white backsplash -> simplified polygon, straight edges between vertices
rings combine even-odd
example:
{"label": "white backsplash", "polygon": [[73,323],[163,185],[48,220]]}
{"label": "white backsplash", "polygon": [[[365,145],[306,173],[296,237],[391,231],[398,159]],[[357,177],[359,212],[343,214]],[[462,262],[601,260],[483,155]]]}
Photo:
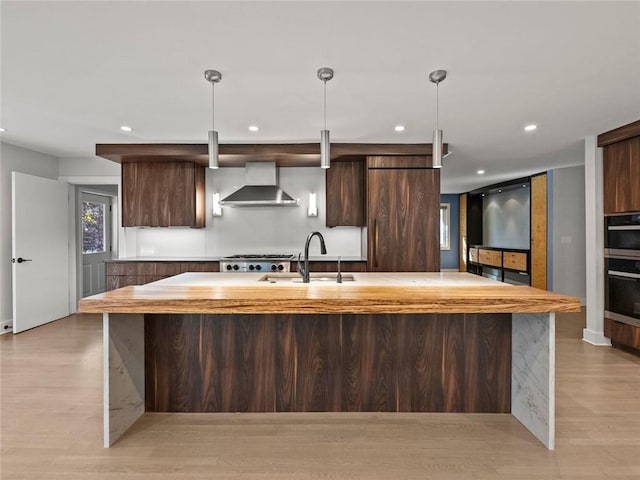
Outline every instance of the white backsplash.
{"label": "white backsplash", "polygon": [[[136,243],[135,256],[142,257],[198,257],[207,256],[206,251],[206,231],[203,229],[179,228],[136,228]],[[128,234],[131,229],[126,229]]]}
{"label": "white backsplash", "polygon": [[[201,229],[181,228],[126,228],[126,250],[122,256],[155,257],[213,257],[244,253],[296,253],[303,250],[306,237],[312,231],[320,231],[326,239],[327,254],[331,256],[363,256],[363,227],[346,227],[326,228],[325,223],[325,171],[316,167],[281,167],[279,171],[279,186],[292,196],[300,199],[300,206],[293,207],[222,207],[223,213],[221,217],[212,217],[212,193],[220,193],[222,199],[233,192],[235,187],[244,186],[244,168],[222,168],[214,171],[207,169],[206,176],[207,193],[206,198],[206,228]],[[317,193],[318,217],[307,217],[307,211],[310,193]],[[319,255],[319,243],[314,240],[309,255]]]}

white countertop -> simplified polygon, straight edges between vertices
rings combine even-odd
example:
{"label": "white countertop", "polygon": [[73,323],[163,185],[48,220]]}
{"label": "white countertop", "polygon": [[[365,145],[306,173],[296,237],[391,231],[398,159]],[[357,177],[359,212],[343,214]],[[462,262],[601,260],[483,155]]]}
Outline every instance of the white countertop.
{"label": "white countertop", "polygon": [[[345,275],[352,275],[355,281],[344,281],[341,285],[331,281],[318,281],[305,284],[299,282],[300,275],[295,273],[226,273],[190,272],[171,277],[147,284],[157,286],[252,286],[262,286],[269,288],[286,286],[307,288],[317,286],[327,286],[334,285],[341,288],[348,288],[352,286],[476,286],[512,287],[510,285],[473,274],[456,272],[435,272],[431,273],[409,272],[386,272],[382,273],[366,272],[341,272]],[[284,279],[291,278],[297,281],[278,281],[274,283],[259,280],[267,276]],[[335,276],[335,273],[311,272],[312,277],[320,277]]]}

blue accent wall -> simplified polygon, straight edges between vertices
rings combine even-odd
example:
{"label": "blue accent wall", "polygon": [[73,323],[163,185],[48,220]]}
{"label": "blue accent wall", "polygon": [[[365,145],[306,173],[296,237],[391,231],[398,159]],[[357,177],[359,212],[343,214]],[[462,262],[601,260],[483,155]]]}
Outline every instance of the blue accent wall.
{"label": "blue accent wall", "polygon": [[450,250],[440,250],[441,258],[440,256],[441,269],[459,269],[459,195],[455,194],[442,194],[440,198],[441,203],[450,203]]}

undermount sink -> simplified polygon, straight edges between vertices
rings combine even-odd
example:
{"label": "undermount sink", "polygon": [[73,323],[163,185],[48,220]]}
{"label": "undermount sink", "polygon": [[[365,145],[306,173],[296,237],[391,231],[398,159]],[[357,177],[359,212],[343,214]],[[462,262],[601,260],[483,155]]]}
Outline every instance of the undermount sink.
{"label": "undermount sink", "polygon": [[[259,279],[260,282],[279,283],[303,283],[301,275],[297,273],[277,273],[273,274],[267,274]],[[337,273],[312,273],[310,275],[310,283],[337,283]],[[353,282],[355,280],[352,274],[342,274],[342,282]]]}

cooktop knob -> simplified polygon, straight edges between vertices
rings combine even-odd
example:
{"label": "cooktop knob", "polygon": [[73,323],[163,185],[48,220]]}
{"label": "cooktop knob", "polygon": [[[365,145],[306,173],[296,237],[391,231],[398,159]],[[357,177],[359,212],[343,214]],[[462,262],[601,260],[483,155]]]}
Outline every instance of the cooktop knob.
{"label": "cooktop knob", "polygon": [[274,264],[271,265],[271,270],[274,271],[277,269],[277,266]]}
{"label": "cooktop knob", "polygon": [[230,265],[226,265],[226,270],[232,270],[233,267]]}
{"label": "cooktop knob", "polygon": [[259,264],[255,266],[255,269],[259,271],[262,269],[261,264],[260,266]]}
{"label": "cooktop knob", "polygon": [[281,264],[280,263],[277,267],[279,271],[280,270],[282,271],[284,268],[285,267]]}
{"label": "cooktop knob", "polygon": [[249,270],[254,270],[254,265],[250,264],[252,265],[249,265]]}
{"label": "cooktop knob", "polygon": [[239,271],[239,266],[237,265],[233,265],[233,269],[237,271],[238,269]]}

